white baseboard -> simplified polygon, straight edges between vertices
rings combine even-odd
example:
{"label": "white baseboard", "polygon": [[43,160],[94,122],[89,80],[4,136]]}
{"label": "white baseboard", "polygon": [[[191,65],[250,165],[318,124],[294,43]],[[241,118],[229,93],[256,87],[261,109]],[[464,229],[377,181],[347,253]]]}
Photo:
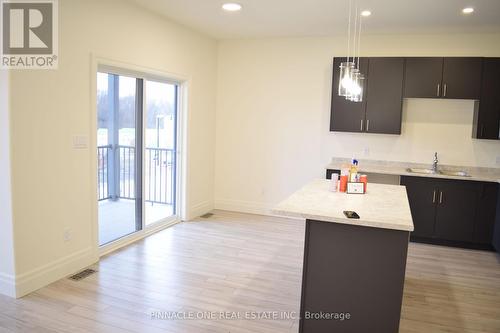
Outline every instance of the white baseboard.
{"label": "white baseboard", "polygon": [[271,211],[273,205],[259,202],[248,201],[229,199],[215,199],[215,209],[240,212],[246,213],[263,215],[274,216]]}
{"label": "white baseboard", "polygon": [[189,210],[188,216],[187,219],[189,220],[202,215],[209,212],[214,209],[213,204],[211,201],[204,201],[199,203],[192,206]]}
{"label": "white baseboard", "polygon": [[56,281],[61,279],[97,262],[98,258],[94,250],[90,247],[64,257],[25,273],[16,276],[15,281],[15,297],[19,298]]}
{"label": "white baseboard", "polygon": [[2,294],[11,297],[16,297],[16,293],[15,280],[14,276],[3,273],[0,272],[0,294]]}

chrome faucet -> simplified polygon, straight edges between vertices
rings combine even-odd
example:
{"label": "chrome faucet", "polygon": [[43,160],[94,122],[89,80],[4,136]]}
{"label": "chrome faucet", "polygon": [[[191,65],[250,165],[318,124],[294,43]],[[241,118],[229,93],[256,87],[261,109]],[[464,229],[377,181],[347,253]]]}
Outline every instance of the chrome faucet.
{"label": "chrome faucet", "polygon": [[435,172],[439,171],[438,170],[438,156],[437,152],[435,152],[434,157],[432,169]]}

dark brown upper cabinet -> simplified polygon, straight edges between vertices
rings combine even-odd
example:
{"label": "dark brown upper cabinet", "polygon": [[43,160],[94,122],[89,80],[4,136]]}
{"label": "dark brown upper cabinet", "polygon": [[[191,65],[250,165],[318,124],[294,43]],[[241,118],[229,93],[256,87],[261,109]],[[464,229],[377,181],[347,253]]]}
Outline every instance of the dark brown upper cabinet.
{"label": "dark brown upper cabinet", "polygon": [[405,62],[404,58],[387,57],[389,58],[379,57],[381,58],[369,58],[368,70],[368,74],[365,97],[366,101],[365,130],[370,133],[397,134],[401,134],[403,92],[404,66]]}
{"label": "dark brown upper cabinet", "polygon": [[401,134],[402,98],[422,98],[463,99],[476,100],[475,105],[472,137],[480,139],[500,139],[500,80],[500,58],[462,57],[371,57],[360,59],[361,72],[366,76],[364,87],[364,98],[362,103],[347,101],[344,97],[338,96],[339,66],[347,58],[334,58],[332,97],[330,127],[330,131],[394,134]]}
{"label": "dark brown upper cabinet", "polygon": [[392,134],[401,134],[401,121],[403,90],[404,68],[404,58],[386,57],[378,58],[360,58],[360,64],[361,72],[365,74],[364,93],[363,102],[354,102],[348,101],[343,97],[338,95],[339,71],[339,65],[346,58],[334,58],[333,67],[333,79],[330,130],[344,132],[362,132]]}
{"label": "dark brown upper cabinet", "polygon": [[483,59],[479,57],[445,57],[443,63],[443,76],[441,98],[457,99],[480,99],[481,81]]}
{"label": "dark brown upper cabinet", "polygon": [[479,99],[480,97],[482,66],[483,59],[479,57],[412,57],[406,58],[405,81],[404,98],[437,98],[460,99]]}
{"label": "dark brown upper cabinet", "polygon": [[480,100],[475,102],[475,106],[473,122],[473,138],[482,139],[500,140],[500,58],[484,58],[483,62],[483,66],[481,87]]}
{"label": "dark brown upper cabinet", "polygon": [[427,57],[412,57],[406,59],[405,77],[404,98],[440,98],[442,79],[443,58]]}

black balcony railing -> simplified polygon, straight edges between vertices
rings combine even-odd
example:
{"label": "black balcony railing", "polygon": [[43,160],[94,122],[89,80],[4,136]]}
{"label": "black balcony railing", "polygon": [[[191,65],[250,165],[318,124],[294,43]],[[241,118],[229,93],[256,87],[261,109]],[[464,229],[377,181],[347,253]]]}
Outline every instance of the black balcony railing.
{"label": "black balcony railing", "polygon": [[110,164],[109,156],[111,151],[111,145],[104,146],[100,146],[97,148],[98,160],[98,197],[100,201],[111,198],[109,190],[109,176],[108,167]]}
{"label": "black balcony railing", "polygon": [[[120,198],[127,199],[135,199],[136,195],[135,180],[135,147],[131,146],[118,146],[115,150],[111,144],[97,147],[98,161],[98,196],[99,200],[114,199]],[[173,204],[175,196],[174,190],[175,180],[175,151],[172,149],[160,148],[145,148],[144,163],[143,168],[145,177],[143,182],[144,188],[145,202],[164,204]]]}

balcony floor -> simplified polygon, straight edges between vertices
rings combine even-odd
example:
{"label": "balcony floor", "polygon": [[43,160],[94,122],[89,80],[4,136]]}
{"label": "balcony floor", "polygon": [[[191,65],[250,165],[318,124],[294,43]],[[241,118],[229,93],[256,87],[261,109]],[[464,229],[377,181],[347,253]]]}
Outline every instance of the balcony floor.
{"label": "balcony floor", "polygon": [[[99,219],[99,244],[103,245],[122,237],[130,234],[136,231],[135,214],[135,201],[133,200],[121,199],[116,201],[110,200],[99,201],[99,211],[98,215]],[[145,220],[146,226],[167,217],[173,215],[173,205],[145,203]]]}

